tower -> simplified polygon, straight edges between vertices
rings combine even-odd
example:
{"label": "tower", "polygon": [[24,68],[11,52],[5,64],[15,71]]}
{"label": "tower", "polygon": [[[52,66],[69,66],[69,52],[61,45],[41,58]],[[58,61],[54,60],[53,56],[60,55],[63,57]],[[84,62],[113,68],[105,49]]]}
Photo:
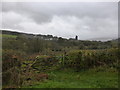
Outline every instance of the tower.
{"label": "tower", "polygon": [[78,36],[76,34],[75,39],[76,40],[78,40]]}

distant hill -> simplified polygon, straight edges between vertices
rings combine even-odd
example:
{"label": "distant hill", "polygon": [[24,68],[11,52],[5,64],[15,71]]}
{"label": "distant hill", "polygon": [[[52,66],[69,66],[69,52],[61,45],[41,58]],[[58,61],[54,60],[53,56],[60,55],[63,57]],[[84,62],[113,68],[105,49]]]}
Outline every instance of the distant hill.
{"label": "distant hill", "polygon": [[[70,40],[70,41],[74,41],[75,39],[70,38],[70,39],[62,38],[62,37],[53,36],[53,35],[29,34],[29,33],[24,33],[24,32],[17,32],[17,31],[0,30],[0,31],[2,31],[2,34],[8,34],[8,35],[17,35],[18,36],[18,35],[23,35],[23,36],[26,36],[27,38],[36,38],[36,37],[41,39],[44,39],[44,40],[58,40],[58,39]],[[110,40],[108,39],[108,40],[104,40],[104,38],[102,38],[103,40],[102,41],[104,41],[104,42],[113,41],[113,42],[117,42],[118,40],[120,40],[120,38],[119,39],[113,39],[113,40]],[[86,40],[80,40],[80,41],[86,41]],[[96,41],[96,40],[90,40],[90,41]],[[97,41],[101,41],[101,39],[100,40],[97,40]],[[88,40],[87,40],[88,41]]]}
{"label": "distant hill", "polygon": [[59,40],[57,39],[61,37],[55,37],[57,36],[53,37],[52,35],[46,35],[36,34],[32,34],[20,32],[15,31],[1,30],[2,32],[2,34],[15,35],[19,36],[20,35],[25,36],[27,38],[38,38],[46,40]]}
{"label": "distant hill", "polygon": [[67,50],[65,51],[76,50],[88,50],[103,49],[114,48],[118,48],[118,39],[102,42],[103,41],[98,41],[82,40],[77,40],[73,38],[72,40],[72,38],[68,39],[60,37],[49,35],[33,34],[29,34],[21,32],[17,32],[13,31],[2,30],[2,43],[3,49],[12,49],[21,50],[32,53],[33,52],[42,52],[44,53],[48,51],[48,50],[51,51],[62,51]]}

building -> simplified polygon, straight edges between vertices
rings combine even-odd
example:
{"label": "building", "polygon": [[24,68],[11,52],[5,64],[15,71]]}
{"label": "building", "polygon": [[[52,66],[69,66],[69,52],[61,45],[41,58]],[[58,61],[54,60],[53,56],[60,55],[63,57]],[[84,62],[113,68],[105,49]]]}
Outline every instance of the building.
{"label": "building", "polygon": [[69,38],[69,40],[73,41],[78,40],[78,36],[76,34],[75,38]]}

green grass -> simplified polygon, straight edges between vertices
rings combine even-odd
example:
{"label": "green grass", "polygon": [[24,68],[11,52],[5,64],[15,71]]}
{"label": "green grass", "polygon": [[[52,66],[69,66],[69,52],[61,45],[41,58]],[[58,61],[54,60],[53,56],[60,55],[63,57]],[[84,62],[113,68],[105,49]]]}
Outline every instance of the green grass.
{"label": "green grass", "polygon": [[4,34],[0,34],[0,37],[7,38],[16,38],[17,36],[16,35],[12,35]]}
{"label": "green grass", "polygon": [[75,72],[67,70],[65,71],[56,71],[47,73],[51,76],[50,77],[49,80],[43,81],[45,82],[40,82],[35,85],[31,86],[26,87],[28,88],[117,88],[118,86],[118,76],[117,72],[107,72],[99,71],[101,72],[96,72],[93,70],[86,71],[80,72]]}

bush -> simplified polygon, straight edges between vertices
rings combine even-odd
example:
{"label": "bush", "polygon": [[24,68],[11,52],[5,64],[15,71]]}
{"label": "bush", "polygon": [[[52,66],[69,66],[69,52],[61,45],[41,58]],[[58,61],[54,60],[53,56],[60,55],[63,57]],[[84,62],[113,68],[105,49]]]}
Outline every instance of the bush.
{"label": "bush", "polygon": [[118,64],[118,49],[109,49],[105,50],[86,50],[72,51],[66,54],[68,55],[65,56],[65,60],[64,64],[65,62],[65,67],[73,68],[77,70],[78,71],[83,69],[87,69],[100,66],[107,66],[116,68],[118,67],[117,62]]}
{"label": "bush", "polygon": [[7,71],[2,73],[2,78],[3,84],[2,82],[3,88],[6,87],[8,88],[9,86],[12,87],[17,87],[15,88],[21,87],[21,86],[23,82],[23,81],[20,69],[18,68],[13,68]]}
{"label": "bush", "polygon": [[13,67],[19,67],[20,69],[21,63],[21,62],[23,59],[25,55],[24,52],[12,50],[3,50],[2,55],[2,70],[3,72],[8,70],[9,69]]}
{"label": "bush", "polygon": [[35,63],[32,65],[32,68],[40,71],[46,71],[51,70],[55,68],[56,65],[57,67],[58,61],[56,58],[57,57],[49,56],[45,56],[39,55],[41,56],[37,56],[36,59]]}
{"label": "bush", "polygon": [[3,50],[2,57],[3,57],[2,60],[2,75],[3,85],[4,87],[8,86],[13,87],[19,87],[23,84],[22,83],[21,75],[22,77],[21,72],[21,61],[24,56],[24,53],[20,51],[10,50]]}

